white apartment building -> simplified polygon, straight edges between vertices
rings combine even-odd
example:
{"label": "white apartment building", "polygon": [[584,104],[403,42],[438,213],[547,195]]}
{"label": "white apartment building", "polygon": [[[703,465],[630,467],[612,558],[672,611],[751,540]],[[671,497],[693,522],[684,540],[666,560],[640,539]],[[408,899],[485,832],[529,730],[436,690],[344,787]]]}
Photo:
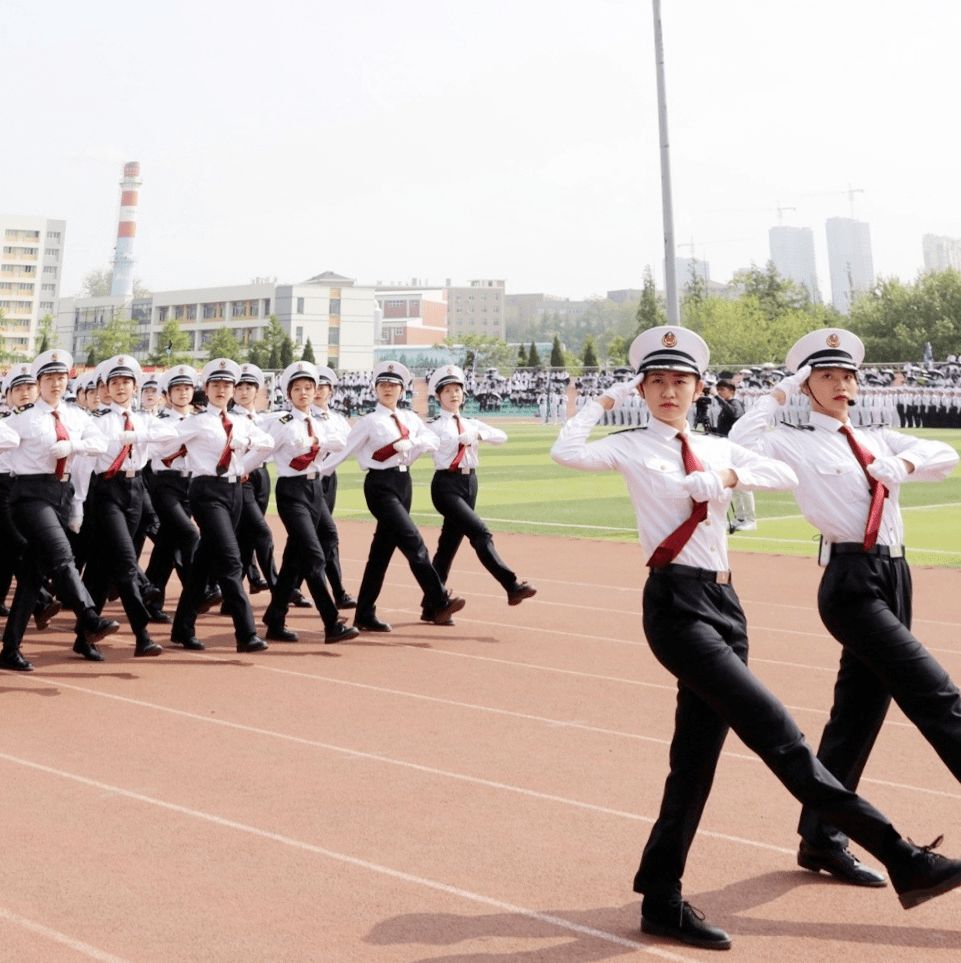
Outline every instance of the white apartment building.
{"label": "white apartment building", "polygon": [[961,272],[961,239],[929,234],[925,234],[922,238],[924,269],[926,273],[938,272],[951,268]]}
{"label": "white apartment building", "polygon": [[32,357],[37,343],[39,321],[47,315],[56,316],[62,270],[62,256],[65,237],[65,221],[36,217],[0,215],[0,235],[3,241],[0,257],[0,310],[3,316],[0,326],[0,338],[4,350],[15,355]]}
{"label": "white apartment building", "polygon": [[181,331],[189,334],[194,358],[200,363],[209,355],[210,345],[216,333],[226,327],[243,347],[264,337],[271,314],[276,316],[299,352],[309,339],[317,362],[339,370],[368,370],[372,368],[377,306],[373,287],[358,287],[353,280],[328,271],[299,284],[281,284],[273,280],[257,279],[248,284],[157,292],[145,298],[102,297],[62,299],[57,324],[59,343],[69,347],[78,363],[83,363],[100,327],[121,313],[136,323],[140,338],[133,352],[142,362],[149,354],[163,348],[163,328],[171,320],[176,320]]}
{"label": "white apartment building", "polygon": [[837,217],[826,220],[827,243],[833,306],[844,315],[850,313],[852,302],[858,294],[869,291],[874,283],[873,261],[868,223],[853,219]]}
{"label": "white apartment building", "polygon": [[769,229],[770,257],[781,277],[791,280],[807,289],[812,303],[820,303],[820,296],[816,273],[815,251],[813,229],[804,227],[778,226]]}

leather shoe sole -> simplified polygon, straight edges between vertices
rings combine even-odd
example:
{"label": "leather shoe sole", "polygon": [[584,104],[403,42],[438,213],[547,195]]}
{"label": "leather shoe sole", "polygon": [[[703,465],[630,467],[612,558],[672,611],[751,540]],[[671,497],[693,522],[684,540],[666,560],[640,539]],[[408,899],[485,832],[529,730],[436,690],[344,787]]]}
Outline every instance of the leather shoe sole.
{"label": "leather shoe sole", "polygon": [[19,651],[8,653],[0,653],[0,669],[5,669],[13,671],[28,672],[33,670],[33,665],[23,657]]}
{"label": "leather shoe sole", "polygon": [[104,662],[104,656],[97,647],[95,643],[92,643],[86,640],[77,639],[73,646],[73,652],[81,656],[88,661],[100,662]]}
{"label": "leather shoe sole", "polygon": [[205,650],[206,646],[202,641],[195,637],[183,638],[179,638],[171,636],[170,642],[187,650]]}
{"label": "leather shoe sole", "polygon": [[725,931],[706,922],[702,913],[694,908],[686,901],[678,908],[671,907],[671,912],[678,912],[677,921],[668,923],[656,921],[641,914],[641,931],[648,934],[662,936],[704,949],[727,950],[731,948],[732,942],[731,938]]}
{"label": "leather shoe sole", "polygon": [[336,607],[343,610],[348,609],[355,609],[357,605],[356,599],[346,594],[336,599]]}
{"label": "leather shoe sole", "polygon": [[393,630],[390,624],[381,621],[377,619],[355,620],[353,624],[359,631],[364,632],[389,633]]}
{"label": "leather shoe sole", "polygon": [[449,597],[446,603],[434,612],[433,619],[434,623],[440,625],[444,625],[451,616],[465,607],[466,602],[463,598],[457,597]]}
{"label": "leather shoe sole", "polygon": [[522,601],[536,595],[536,588],[526,582],[521,582],[508,592],[508,604],[511,606],[519,605]]}
{"label": "leather shoe sole", "polygon": [[888,879],[881,873],[864,865],[846,849],[840,850],[822,850],[814,848],[802,841],[797,857],[797,862],[800,867],[815,872],[823,871],[841,882],[851,885],[867,887],[885,887]]}
{"label": "leather shoe sole", "polygon": [[325,632],[325,644],[333,644],[347,641],[358,636],[361,631],[355,626],[348,626],[343,623],[338,623],[335,627]]}
{"label": "leather shoe sole", "polygon": [[134,653],[135,657],[152,657],[159,656],[163,650],[161,646],[149,639],[137,642]]}
{"label": "leather shoe sole", "polygon": [[297,633],[282,626],[280,627],[268,627],[265,633],[265,638],[270,641],[285,642],[298,642],[299,636]]}
{"label": "leather shoe sole", "polygon": [[448,618],[446,621],[438,623],[432,615],[424,613],[420,616],[420,620],[427,623],[436,624],[450,627],[456,624],[453,618]]}
{"label": "leather shoe sole", "polygon": [[43,631],[49,626],[50,622],[62,609],[62,603],[58,600],[54,599],[39,615],[35,617],[35,622],[37,629]]}
{"label": "leather shoe sole", "polygon": [[94,646],[108,636],[114,634],[119,631],[120,625],[117,621],[100,619],[98,627],[88,630],[84,629],[84,636],[86,641],[90,646]]}
{"label": "leather shoe sole", "polygon": [[265,640],[255,635],[254,637],[243,642],[237,642],[236,647],[237,652],[242,653],[249,653],[265,651],[269,648]]}

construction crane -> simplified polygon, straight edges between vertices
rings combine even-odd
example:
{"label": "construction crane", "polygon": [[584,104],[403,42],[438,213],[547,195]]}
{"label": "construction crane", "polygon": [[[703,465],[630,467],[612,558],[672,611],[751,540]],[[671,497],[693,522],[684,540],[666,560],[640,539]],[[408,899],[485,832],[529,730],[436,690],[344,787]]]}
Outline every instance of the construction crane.
{"label": "construction crane", "polygon": [[859,193],[865,193],[864,189],[859,189],[852,188],[849,183],[848,189],[844,191],[820,192],[801,195],[806,197],[819,196],[833,196],[844,195],[848,196],[851,212],[851,220],[857,220],[855,213],[855,195]]}

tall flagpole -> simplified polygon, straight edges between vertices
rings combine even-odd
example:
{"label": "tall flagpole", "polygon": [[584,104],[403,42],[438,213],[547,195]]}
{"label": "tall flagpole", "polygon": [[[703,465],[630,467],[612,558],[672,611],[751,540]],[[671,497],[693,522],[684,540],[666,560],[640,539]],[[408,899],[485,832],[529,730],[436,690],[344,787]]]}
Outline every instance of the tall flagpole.
{"label": "tall flagpole", "polygon": [[662,27],[661,23],[660,0],[653,0],[654,30],[657,82],[662,192],[662,205],[665,253],[665,282],[668,324],[680,325],[676,272],[674,232],[666,99]]}

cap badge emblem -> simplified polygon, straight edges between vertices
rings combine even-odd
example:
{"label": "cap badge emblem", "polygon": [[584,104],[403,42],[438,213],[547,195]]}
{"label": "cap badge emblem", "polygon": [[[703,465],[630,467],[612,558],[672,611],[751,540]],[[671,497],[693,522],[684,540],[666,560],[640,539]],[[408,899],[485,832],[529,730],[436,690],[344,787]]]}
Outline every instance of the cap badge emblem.
{"label": "cap badge emblem", "polygon": [[227,365],[227,364],[226,360],[221,360],[219,365],[220,369],[225,369]]}
{"label": "cap badge emblem", "polygon": [[675,348],[678,342],[677,336],[672,332],[666,332],[661,339],[662,346],[669,348]]}
{"label": "cap badge emblem", "polygon": [[826,342],[828,346],[832,348],[836,348],[840,347],[841,343],[841,339],[835,332],[827,336]]}

